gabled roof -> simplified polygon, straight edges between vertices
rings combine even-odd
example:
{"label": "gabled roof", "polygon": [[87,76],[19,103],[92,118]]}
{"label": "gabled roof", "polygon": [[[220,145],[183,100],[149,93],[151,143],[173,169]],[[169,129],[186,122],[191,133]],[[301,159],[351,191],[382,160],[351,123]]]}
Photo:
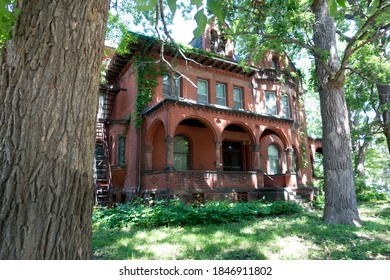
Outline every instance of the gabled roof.
{"label": "gabled roof", "polygon": [[[179,47],[186,57],[188,59],[207,67],[211,67],[247,76],[251,76],[260,69],[253,67],[244,67],[234,60],[214,53],[210,53],[200,49],[189,46],[185,46],[180,44],[174,45],[171,43],[165,43],[164,48],[164,55],[167,57],[180,57],[180,55],[177,48]],[[160,39],[130,32],[137,37],[136,42],[128,44],[129,54],[121,54],[115,53],[109,65],[106,75],[106,79],[108,83],[113,84],[119,77],[121,73],[126,66],[128,62],[130,62],[135,54],[140,54],[148,55],[152,53],[158,54],[161,49],[161,45],[162,41]],[[181,59],[185,59],[182,56]]]}

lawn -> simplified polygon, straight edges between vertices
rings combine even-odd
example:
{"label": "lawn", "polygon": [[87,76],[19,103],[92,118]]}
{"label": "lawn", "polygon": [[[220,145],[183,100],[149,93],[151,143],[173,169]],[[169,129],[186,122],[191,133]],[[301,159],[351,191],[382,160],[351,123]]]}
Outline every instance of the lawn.
{"label": "lawn", "polygon": [[359,205],[360,216],[364,226],[358,228],[340,225],[326,225],[321,220],[322,211],[318,210],[286,215],[263,217],[247,221],[232,223],[183,226],[150,227],[146,228],[137,227],[108,229],[104,228],[95,228],[93,236],[93,253],[95,259],[134,260],[284,260],[338,260],[343,259],[356,260],[360,259],[369,260],[390,260],[390,200],[379,202],[369,202]]}

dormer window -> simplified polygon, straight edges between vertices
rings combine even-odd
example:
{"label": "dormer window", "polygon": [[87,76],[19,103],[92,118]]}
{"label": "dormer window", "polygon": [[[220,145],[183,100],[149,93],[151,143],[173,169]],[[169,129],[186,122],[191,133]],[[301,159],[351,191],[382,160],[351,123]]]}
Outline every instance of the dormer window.
{"label": "dormer window", "polygon": [[276,71],[278,68],[278,59],[274,57],[272,60],[272,64],[271,68],[275,69]]}
{"label": "dormer window", "polygon": [[215,30],[211,30],[210,33],[210,51],[215,52],[217,51],[218,45],[218,35],[216,31]]}

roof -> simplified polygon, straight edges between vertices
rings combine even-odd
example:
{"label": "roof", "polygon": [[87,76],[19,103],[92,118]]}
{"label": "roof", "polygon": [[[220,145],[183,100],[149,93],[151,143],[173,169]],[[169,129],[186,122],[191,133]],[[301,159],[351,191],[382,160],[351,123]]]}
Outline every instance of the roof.
{"label": "roof", "polygon": [[[218,54],[210,53],[200,49],[190,46],[186,46],[179,44],[175,45],[171,43],[165,43],[164,48],[164,55],[168,57],[174,57],[178,55],[178,46],[186,58],[204,66],[211,67],[248,76],[253,75],[259,68],[241,66],[237,61]],[[137,42],[128,44],[129,54],[123,54],[115,53],[108,67],[106,75],[106,79],[108,83],[113,84],[117,79],[127,64],[127,63],[131,61],[134,55],[140,52],[144,54],[157,53],[161,50],[161,45],[162,41],[160,39],[139,34],[131,33],[138,37]]]}

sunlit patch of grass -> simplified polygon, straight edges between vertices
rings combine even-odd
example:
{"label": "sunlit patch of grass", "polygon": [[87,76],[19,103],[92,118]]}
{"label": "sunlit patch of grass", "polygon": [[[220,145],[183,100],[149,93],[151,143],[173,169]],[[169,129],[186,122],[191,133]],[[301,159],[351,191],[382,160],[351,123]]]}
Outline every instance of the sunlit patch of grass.
{"label": "sunlit patch of grass", "polygon": [[211,224],[192,226],[180,226],[149,228],[106,229],[95,230],[93,237],[93,247],[95,259],[175,259],[216,260],[220,259],[224,260],[233,259],[240,260],[249,259],[373,259],[390,260],[390,207],[389,202],[379,202],[377,203],[365,203],[359,207],[363,226],[359,228],[341,225],[328,225],[321,222],[322,212],[318,211],[262,218],[256,220],[218,225]]}

